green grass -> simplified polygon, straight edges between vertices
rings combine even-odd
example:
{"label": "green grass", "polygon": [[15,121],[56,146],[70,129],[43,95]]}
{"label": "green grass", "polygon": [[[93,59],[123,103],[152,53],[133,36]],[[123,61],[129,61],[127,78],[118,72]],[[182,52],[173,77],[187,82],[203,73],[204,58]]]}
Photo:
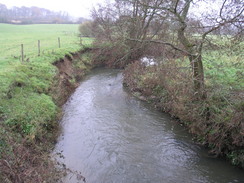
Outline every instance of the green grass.
{"label": "green grass", "polygon": [[[0,120],[3,119],[4,125],[16,132],[23,134],[24,136],[39,137],[45,134],[42,129],[49,128],[48,125],[55,117],[57,112],[57,108],[50,96],[50,89],[55,81],[54,78],[57,72],[56,67],[52,65],[53,62],[82,49],[78,35],[78,25],[65,25],[61,24],[53,25],[18,25],[0,24],[0,87]],[[20,46],[22,43],[24,47],[25,62],[23,64],[20,59]],[[82,38],[82,42],[85,47],[90,46],[92,42],[92,38]],[[41,42],[41,53],[38,57],[38,52],[37,43],[39,39]],[[58,36],[61,40],[61,49],[58,45]]]}
{"label": "green grass", "polygon": [[223,53],[222,51],[208,51],[204,54],[203,58],[205,73],[206,81],[206,85],[212,87],[216,88],[217,87],[221,87],[222,89],[233,90],[243,90],[244,88],[244,65],[243,56],[237,54],[233,55],[229,55],[227,54],[228,52]]}
{"label": "green grass", "polygon": [[[17,64],[20,60],[21,50],[21,44],[25,45],[24,46],[24,51],[25,59],[29,58],[29,60],[35,60],[38,54],[38,40],[40,40],[41,48],[41,56],[50,56],[50,53],[54,53],[55,56],[63,54],[59,52],[69,51],[74,52],[80,49],[78,33],[78,25],[73,24],[67,25],[61,24],[51,25],[18,25],[0,24],[0,59],[0,71],[6,71],[11,70],[13,64]],[[87,38],[83,38],[83,43],[87,45],[91,43],[91,39]],[[59,50],[58,41],[59,37],[61,41],[61,47]]]}
{"label": "green grass", "polygon": [[240,91],[244,89],[244,58],[243,60],[244,55],[243,51],[244,47],[244,42],[240,41],[221,36],[212,36],[212,45],[208,45],[205,50],[203,54],[203,61],[205,73],[206,81],[206,85],[215,88],[220,88],[226,90],[238,90]]}
{"label": "green grass", "polygon": [[[213,49],[211,46],[207,45],[202,54],[202,59],[204,70],[205,79],[205,83],[207,88],[215,89],[219,89],[223,90],[227,92],[232,91],[243,91],[244,87],[244,55],[243,51],[244,47],[243,41],[238,44],[233,43],[229,40],[219,37],[221,39],[217,40],[217,35],[213,41]],[[179,63],[179,67],[189,67],[189,61],[187,57],[178,59]]]}
{"label": "green grass", "polygon": [[[36,183],[36,177],[43,177],[47,176],[48,178],[55,179],[51,171],[55,169],[48,157],[49,152],[58,129],[57,121],[57,117],[60,111],[57,105],[62,94],[62,88],[58,88],[60,81],[57,76],[58,70],[52,63],[63,58],[67,55],[71,57],[73,53],[90,46],[93,40],[90,38],[82,38],[83,47],[80,44],[80,39],[78,36],[78,25],[18,25],[0,24],[0,160],[9,163],[7,167],[0,163],[0,182],[8,182],[17,181],[16,177],[21,177],[22,180],[29,180]],[[83,55],[80,59],[76,59],[73,64],[81,65],[86,70],[86,65],[82,63]],[[20,60],[21,50],[21,44],[24,44],[24,63]],[[38,56],[38,39],[41,43],[41,51],[40,56]],[[27,175],[28,169],[36,173],[34,175]],[[58,36],[61,40],[61,49],[58,45]],[[75,80],[73,76],[69,78],[71,84]]]}

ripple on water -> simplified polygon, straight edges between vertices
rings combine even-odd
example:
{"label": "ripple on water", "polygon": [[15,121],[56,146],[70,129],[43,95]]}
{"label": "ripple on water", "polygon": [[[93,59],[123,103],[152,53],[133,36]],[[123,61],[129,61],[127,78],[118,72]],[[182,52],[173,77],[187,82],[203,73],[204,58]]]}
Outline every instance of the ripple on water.
{"label": "ripple on water", "polygon": [[[96,70],[84,80],[68,102],[64,106],[64,115],[61,122],[63,129],[62,134],[59,139],[54,152],[61,153],[64,158],[56,158],[73,171],[81,172],[82,175],[85,176],[88,183],[196,183],[213,183],[244,182],[244,173],[238,169],[231,166],[226,162],[218,159],[211,159],[205,156],[207,151],[192,143],[190,136],[183,127],[176,123],[172,123],[172,120],[166,115],[152,109],[146,104],[137,100],[124,91],[122,85],[122,74],[116,70]],[[74,174],[69,174],[64,178],[66,183],[70,183],[77,182],[77,176]]]}

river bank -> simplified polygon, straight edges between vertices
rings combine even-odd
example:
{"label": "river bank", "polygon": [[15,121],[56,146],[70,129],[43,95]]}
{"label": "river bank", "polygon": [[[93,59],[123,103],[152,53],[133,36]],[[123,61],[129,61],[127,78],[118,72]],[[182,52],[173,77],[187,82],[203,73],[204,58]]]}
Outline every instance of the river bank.
{"label": "river bank", "polygon": [[[209,50],[204,54],[205,75],[205,88],[206,98],[198,100],[193,86],[194,82],[191,69],[186,58],[180,54],[176,54],[166,50],[164,47],[154,46],[149,47],[144,53],[149,61],[145,62],[139,59],[144,57],[141,52],[137,52],[132,56],[122,48],[117,48],[122,45],[105,45],[101,44],[100,49],[94,50],[94,62],[99,65],[106,65],[117,68],[125,68],[124,75],[124,85],[137,97],[150,103],[160,111],[168,113],[173,117],[177,119],[188,128],[190,133],[194,134],[194,141],[209,149],[209,156],[225,158],[235,166],[244,167],[244,104],[243,77],[240,77],[242,73],[238,65],[243,66],[243,62],[240,62],[241,56],[238,54],[228,55]],[[227,61],[232,58],[232,63]],[[151,64],[150,61],[154,60]]]}
{"label": "river bank", "polygon": [[[244,109],[243,70],[239,69],[243,67],[242,58],[238,51],[228,54],[228,48],[223,51],[219,50],[207,50],[203,53],[205,76],[205,86],[203,92],[207,95],[201,99],[198,98],[194,86],[194,79],[191,66],[189,64],[189,60],[182,54],[174,52],[166,47],[152,44],[147,46],[144,51],[139,51],[131,52],[123,47],[123,44],[114,43],[108,44],[103,44],[99,42],[94,42],[102,48],[95,52],[95,62],[104,65],[108,65],[112,67],[125,69],[124,76],[124,85],[137,97],[150,103],[160,111],[168,113],[173,117],[177,119],[189,129],[189,132],[195,135],[195,142],[200,144],[209,149],[209,155],[212,157],[219,157],[228,159],[234,166],[244,167]],[[146,57],[146,61],[141,60]]]}
{"label": "river bank", "polygon": [[[2,119],[0,133],[0,169],[1,171],[0,180],[4,182],[19,182],[43,182],[44,180],[50,182],[56,182],[64,172],[55,169],[52,161],[50,161],[49,154],[51,150],[56,142],[59,132],[59,128],[57,122],[62,115],[60,107],[65,103],[68,98],[78,86],[78,81],[82,80],[83,76],[88,72],[96,65],[106,65],[103,51],[98,48],[91,55],[90,48],[73,54],[67,54],[64,58],[42,64],[38,63],[30,63],[21,65],[16,68],[17,73],[14,81],[7,89],[4,98],[8,103],[2,102],[0,114]],[[189,81],[189,75],[173,75],[168,72],[164,72],[164,68],[158,67],[146,67],[135,62],[135,63],[126,67],[124,82],[134,95],[150,103],[162,111],[170,113],[174,117],[180,119],[182,123],[189,127],[191,133],[195,134],[198,142],[212,149],[212,154],[218,156],[222,156],[230,158],[233,164],[243,166],[243,136],[242,132],[243,128],[243,112],[242,105],[234,105],[230,111],[225,111],[218,116],[216,110],[226,105],[226,99],[213,95],[205,101],[199,103],[191,100],[192,93]],[[232,123],[213,122],[218,119],[224,119]],[[238,95],[234,98],[237,102],[242,100],[241,96]],[[213,109],[212,103],[216,104],[216,100],[219,105],[217,109]]]}
{"label": "river bank", "polygon": [[58,60],[39,63],[35,62],[25,63],[14,68],[15,72],[12,82],[6,87],[6,92],[1,94],[2,99],[0,113],[1,118],[0,129],[0,182],[6,182],[57,182],[63,172],[54,168],[54,164],[50,159],[49,154],[55,143],[59,132],[59,126],[57,122],[62,115],[61,107],[78,85],[78,83],[83,77],[92,67],[91,59],[89,54],[90,48],[84,48],[80,51],[75,53],[65,53],[66,55]]}
{"label": "river bank", "polygon": [[244,168],[244,125],[243,91],[238,91],[230,93],[225,93],[222,91],[215,88],[206,87],[207,97],[203,100],[195,100],[192,82],[191,72],[187,72],[189,68],[180,67],[177,61],[170,60],[162,63],[160,65],[156,64],[148,66],[140,61],[137,61],[127,67],[124,73],[124,85],[137,97],[142,100],[146,101],[159,110],[168,113],[173,117],[186,126],[193,135],[196,142],[208,148],[209,150],[209,156],[216,157],[223,157],[228,159],[232,164]]}

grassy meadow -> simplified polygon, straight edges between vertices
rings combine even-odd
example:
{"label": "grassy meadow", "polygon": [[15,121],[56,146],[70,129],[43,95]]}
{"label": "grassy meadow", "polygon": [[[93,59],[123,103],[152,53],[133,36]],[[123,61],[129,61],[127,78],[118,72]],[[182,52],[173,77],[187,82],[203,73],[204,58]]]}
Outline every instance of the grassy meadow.
{"label": "grassy meadow", "polygon": [[[1,51],[0,60],[0,71],[6,71],[11,68],[13,64],[18,64],[20,60],[21,50],[21,44],[25,45],[24,46],[24,54],[26,59],[33,61],[42,59],[47,56],[49,57],[50,53],[55,57],[63,56],[63,52],[74,52],[80,49],[80,40],[78,36],[78,24],[67,24],[69,25],[61,24],[52,24],[44,25],[46,24],[24,25],[18,25],[0,24],[0,53]],[[41,57],[37,57],[38,53],[38,40],[40,40]],[[89,38],[82,38],[84,44],[90,44],[91,42]],[[58,41],[58,37],[61,41],[61,48],[59,48]]]}
{"label": "grassy meadow", "polygon": [[212,42],[212,45],[207,45],[203,54],[203,61],[205,74],[206,86],[211,88],[224,90],[230,92],[234,92],[238,91],[243,92],[244,88],[244,51],[243,53],[244,46],[244,42],[232,40],[225,38],[220,37],[222,36],[215,36]]}
{"label": "grassy meadow", "polygon": [[[17,127],[20,132],[25,134],[35,136],[40,125],[40,120],[43,123],[48,123],[55,115],[56,109],[51,97],[49,95],[49,91],[57,72],[56,68],[52,65],[53,62],[62,58],[66,55],[69,55],[82,49],[78,35],[78,25],[72,24],[64,25],[66,24],[20,25],[0,24],[0,87],[0,119],[4,119],[5,123],[15,128]],[[92,41],[90,38],[82,38],[83,46],[89,46]],[[24,62],[21,61],[21,44],[24,44]],[[39,57],[38,55],[38,40],[40,40],[41,49]],[[60,38],[61,45],[59,49],[58,38]]]}

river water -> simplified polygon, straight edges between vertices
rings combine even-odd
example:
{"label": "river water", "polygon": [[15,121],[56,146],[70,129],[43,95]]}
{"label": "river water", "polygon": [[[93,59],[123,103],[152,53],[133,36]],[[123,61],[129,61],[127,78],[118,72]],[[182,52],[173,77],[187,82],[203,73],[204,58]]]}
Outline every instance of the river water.
{"label": "river water", "polygon": [[69,173],[64,179],[64,183],[72,183],[83,182],[79,174],[83,175],[86,179],[86,183],[229,183],[244,182],[244,171],[232,166],[226,161],[209,157],[206,150],[194,144],[186,130],[166,114],[161,113],[151,108],[147,104],[136,99],[124,90],[122,84],[122,74],[119,70],[100,69],[96,69],[84,80],[64,106],[64,115],[61,121],[62,131],[54,152],[58,161],[64,165],[74,173]]}

